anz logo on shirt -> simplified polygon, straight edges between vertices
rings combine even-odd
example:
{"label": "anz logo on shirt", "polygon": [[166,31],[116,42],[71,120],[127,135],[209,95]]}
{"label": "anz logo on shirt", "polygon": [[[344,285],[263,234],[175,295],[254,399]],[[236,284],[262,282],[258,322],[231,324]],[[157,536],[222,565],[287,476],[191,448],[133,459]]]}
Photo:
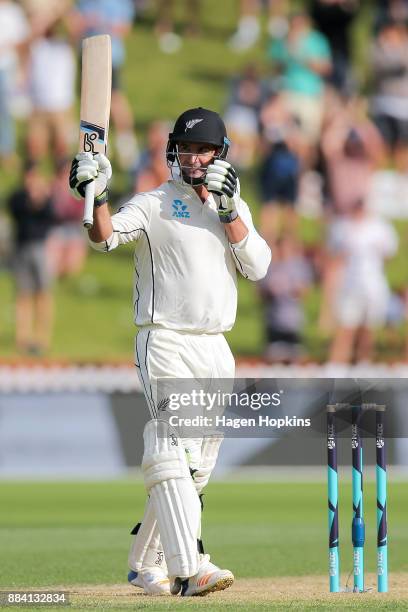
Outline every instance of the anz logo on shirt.
{"label": "anz logo on shirt", "polygon": [[183,203],[181,200],[177,199],[176,198],[173,202],[172,206],[173,208],[173,212],[172,216],[178,218],[190,218],[190,213],[187,209],[187,204]]}

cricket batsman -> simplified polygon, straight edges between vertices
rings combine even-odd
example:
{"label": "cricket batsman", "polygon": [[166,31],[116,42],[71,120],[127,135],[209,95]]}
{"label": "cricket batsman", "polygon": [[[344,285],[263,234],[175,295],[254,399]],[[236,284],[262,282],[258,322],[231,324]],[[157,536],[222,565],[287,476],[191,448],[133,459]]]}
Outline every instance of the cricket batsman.
{"label": "cricket batsman", "polygon": [[240,198],[239,180],[233,167],[226,160],[230,143],[221,117],[215,112],[200,107],[187,110],[181,114],[169,136],[166,155],[172,178],[152,191],[135,195],[111,217],[108,207],[108,184],[112,174],[110,161],[102,154],[79,153],[73,161],[70,176],[70,187],[77,198],[84,198],[86,184],[95,180],[94,226],[89,231],[90,244],[97,250],[108,253],[123,243],[135,242],[134,320],[139,330],[135,342],[135,360],[151,417],[144,429],[144,452],[142,468],[148,499],[143,520],[133,530],[134,537],[129,556],[129,582],[150,594],[166,594],[195,596],[225,589],[233,583],[233,574],[216,566],[204,552],[201,538],[201,494],[215,465],[222,438],[216,435],[190,438],[183,437],[161,417],[154,385],[160,379],[233,379],[235,372],[234,358],[223,334],[234,326],[237,303],[237,271],[254,282],[265,276],[271,260],[270,248],[255,230],[248,205]]}

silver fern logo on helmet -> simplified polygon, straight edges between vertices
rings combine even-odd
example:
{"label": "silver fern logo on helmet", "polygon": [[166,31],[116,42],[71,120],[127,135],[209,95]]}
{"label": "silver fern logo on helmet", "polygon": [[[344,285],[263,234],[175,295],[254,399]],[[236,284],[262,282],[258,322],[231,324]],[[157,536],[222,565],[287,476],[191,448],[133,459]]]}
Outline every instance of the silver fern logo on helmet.
{"label": "silver fern logo on helmet", "polygon": [[186,122],[186,124],[185,133],[188,129],[192,129],[195,125],[204,120],[201,118],[199,119],[193,119]]}

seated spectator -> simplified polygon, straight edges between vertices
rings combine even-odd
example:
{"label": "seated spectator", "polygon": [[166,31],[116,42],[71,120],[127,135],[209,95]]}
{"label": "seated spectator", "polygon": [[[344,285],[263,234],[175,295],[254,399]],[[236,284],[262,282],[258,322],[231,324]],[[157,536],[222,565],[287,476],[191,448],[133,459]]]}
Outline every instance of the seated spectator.
{"label": "seated spectator", "polygon": [[298,361],[302,354],[301,335],[304,319],[302,299],[312,280],[312,269],[297,243],[292,238],[284,237],[279,240],[274,247],[274,264],[270,266],[266,277],[259,282],[260,293],[264,303],[267,344],[265,355],[266,360],[271,363],[276,362],[292,363]]}
{"label": "seated spectator", "polygon": [[285,101],[289,110],[299,121],[300,128],[307,139],[311,148],[317,144],[320,134],[323,117],[324,106],[325,78],[330,74],[331,68],[330,48],[326,37],[312,28],[310,17],[305,12],[299,12],[292,16],[289,23],[289,30],[285,38],[273,38],[269,48],[268,55],[269,59],[282,70],[281,83],[281,88],[285,95]]}
{"label": "seated spectator", "polygon": [[366,209],[364,201],[356,202],[348,217],[335,220],[330,226],[328,244],[329,256],[337,262],[340,274],[332,295],[332,304],[336,325],[336,331],[330,351],[330,361],[334,363],[348,364],[354,361],[366,362],[372,360],[374,337],[374,331],[385,323],[390,293],[384,269],[384,261],[396,254],[398,243],[397,235],[392,225],[383,219],[371,215]]}
{"label": "seated spectator", "polygon": [[48,184],[35,164],[29,163],[24,171],[23,187],[12,194],[9,203],[9,209],[15,225],[15,245],[13,269],[16,286],[16,343],[18,350],[24,353],[38,355],[49,349],[53,319],[53,300],[51,291],[52,279],[50,263],[47,257],[46,246],[46,240],[54,221],[54,217]]}
{"label": "seated spectator", "polygon": [[388,152],[397,170],[407,171],[408,165],[408,108],[407,104],[408,92],[408,32],[406,24],[390,20],[383,23],[373,44],[371,57],[373,70],[374,90],[371,102],[371,110],[373,118],[381,133],[388,148]]}
{"label": "seated spectator", "polygon": [[83,204],[74,198],[69,189],[69,177],[71,160],[60,160],[56,174],[51,186],[51,196],[56,225],[49,235],[47,249],[53,272],[54,277],[59,278],[78,274],[83,269],[87,253],[87,241],[82,226]]}

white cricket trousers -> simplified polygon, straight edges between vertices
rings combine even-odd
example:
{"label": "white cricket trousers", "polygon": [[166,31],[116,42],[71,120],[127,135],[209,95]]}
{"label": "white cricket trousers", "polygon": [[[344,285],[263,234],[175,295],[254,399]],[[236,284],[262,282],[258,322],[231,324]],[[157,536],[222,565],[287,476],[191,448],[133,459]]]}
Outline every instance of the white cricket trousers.
{"label": "white cricket trousers", "polygon": [[142,328],[136,336],[135,345],[135,362],[138,369],[138,373],[152,418],[158,418],[157,396],[155,388],[157,379],[173,378],[184,379],[192,378],[209,380],[218,379],[233,379],[235,375],[235,361],[228,344],[223,334],[192,334],[149,326]]}
{"label": "white cricket trousers", "polygon": [[[186,391],[181,380],[192,379],[198,379],[198,388],[204,387],[206,392],[216,393],[221,386],[224,391],[232,391],[232,380],[235,374],[235,362],[227,341],[222,334],[191,334],[159,328],[149,327],[140,330],[136,338],[135,350],[139,376],[152,419],[160,418],[161,401],[171,393],[178,390],[178,383],[162,379],[180,379],[180,391]],[[202,438],[212,434],[208,430],[200,432],[196,430],[194,436],[180,432],[182,443],[189,458],[189,465],[191,469],[198,469],[202,460]],[[195,381],[192,385],[196,387]]]}

